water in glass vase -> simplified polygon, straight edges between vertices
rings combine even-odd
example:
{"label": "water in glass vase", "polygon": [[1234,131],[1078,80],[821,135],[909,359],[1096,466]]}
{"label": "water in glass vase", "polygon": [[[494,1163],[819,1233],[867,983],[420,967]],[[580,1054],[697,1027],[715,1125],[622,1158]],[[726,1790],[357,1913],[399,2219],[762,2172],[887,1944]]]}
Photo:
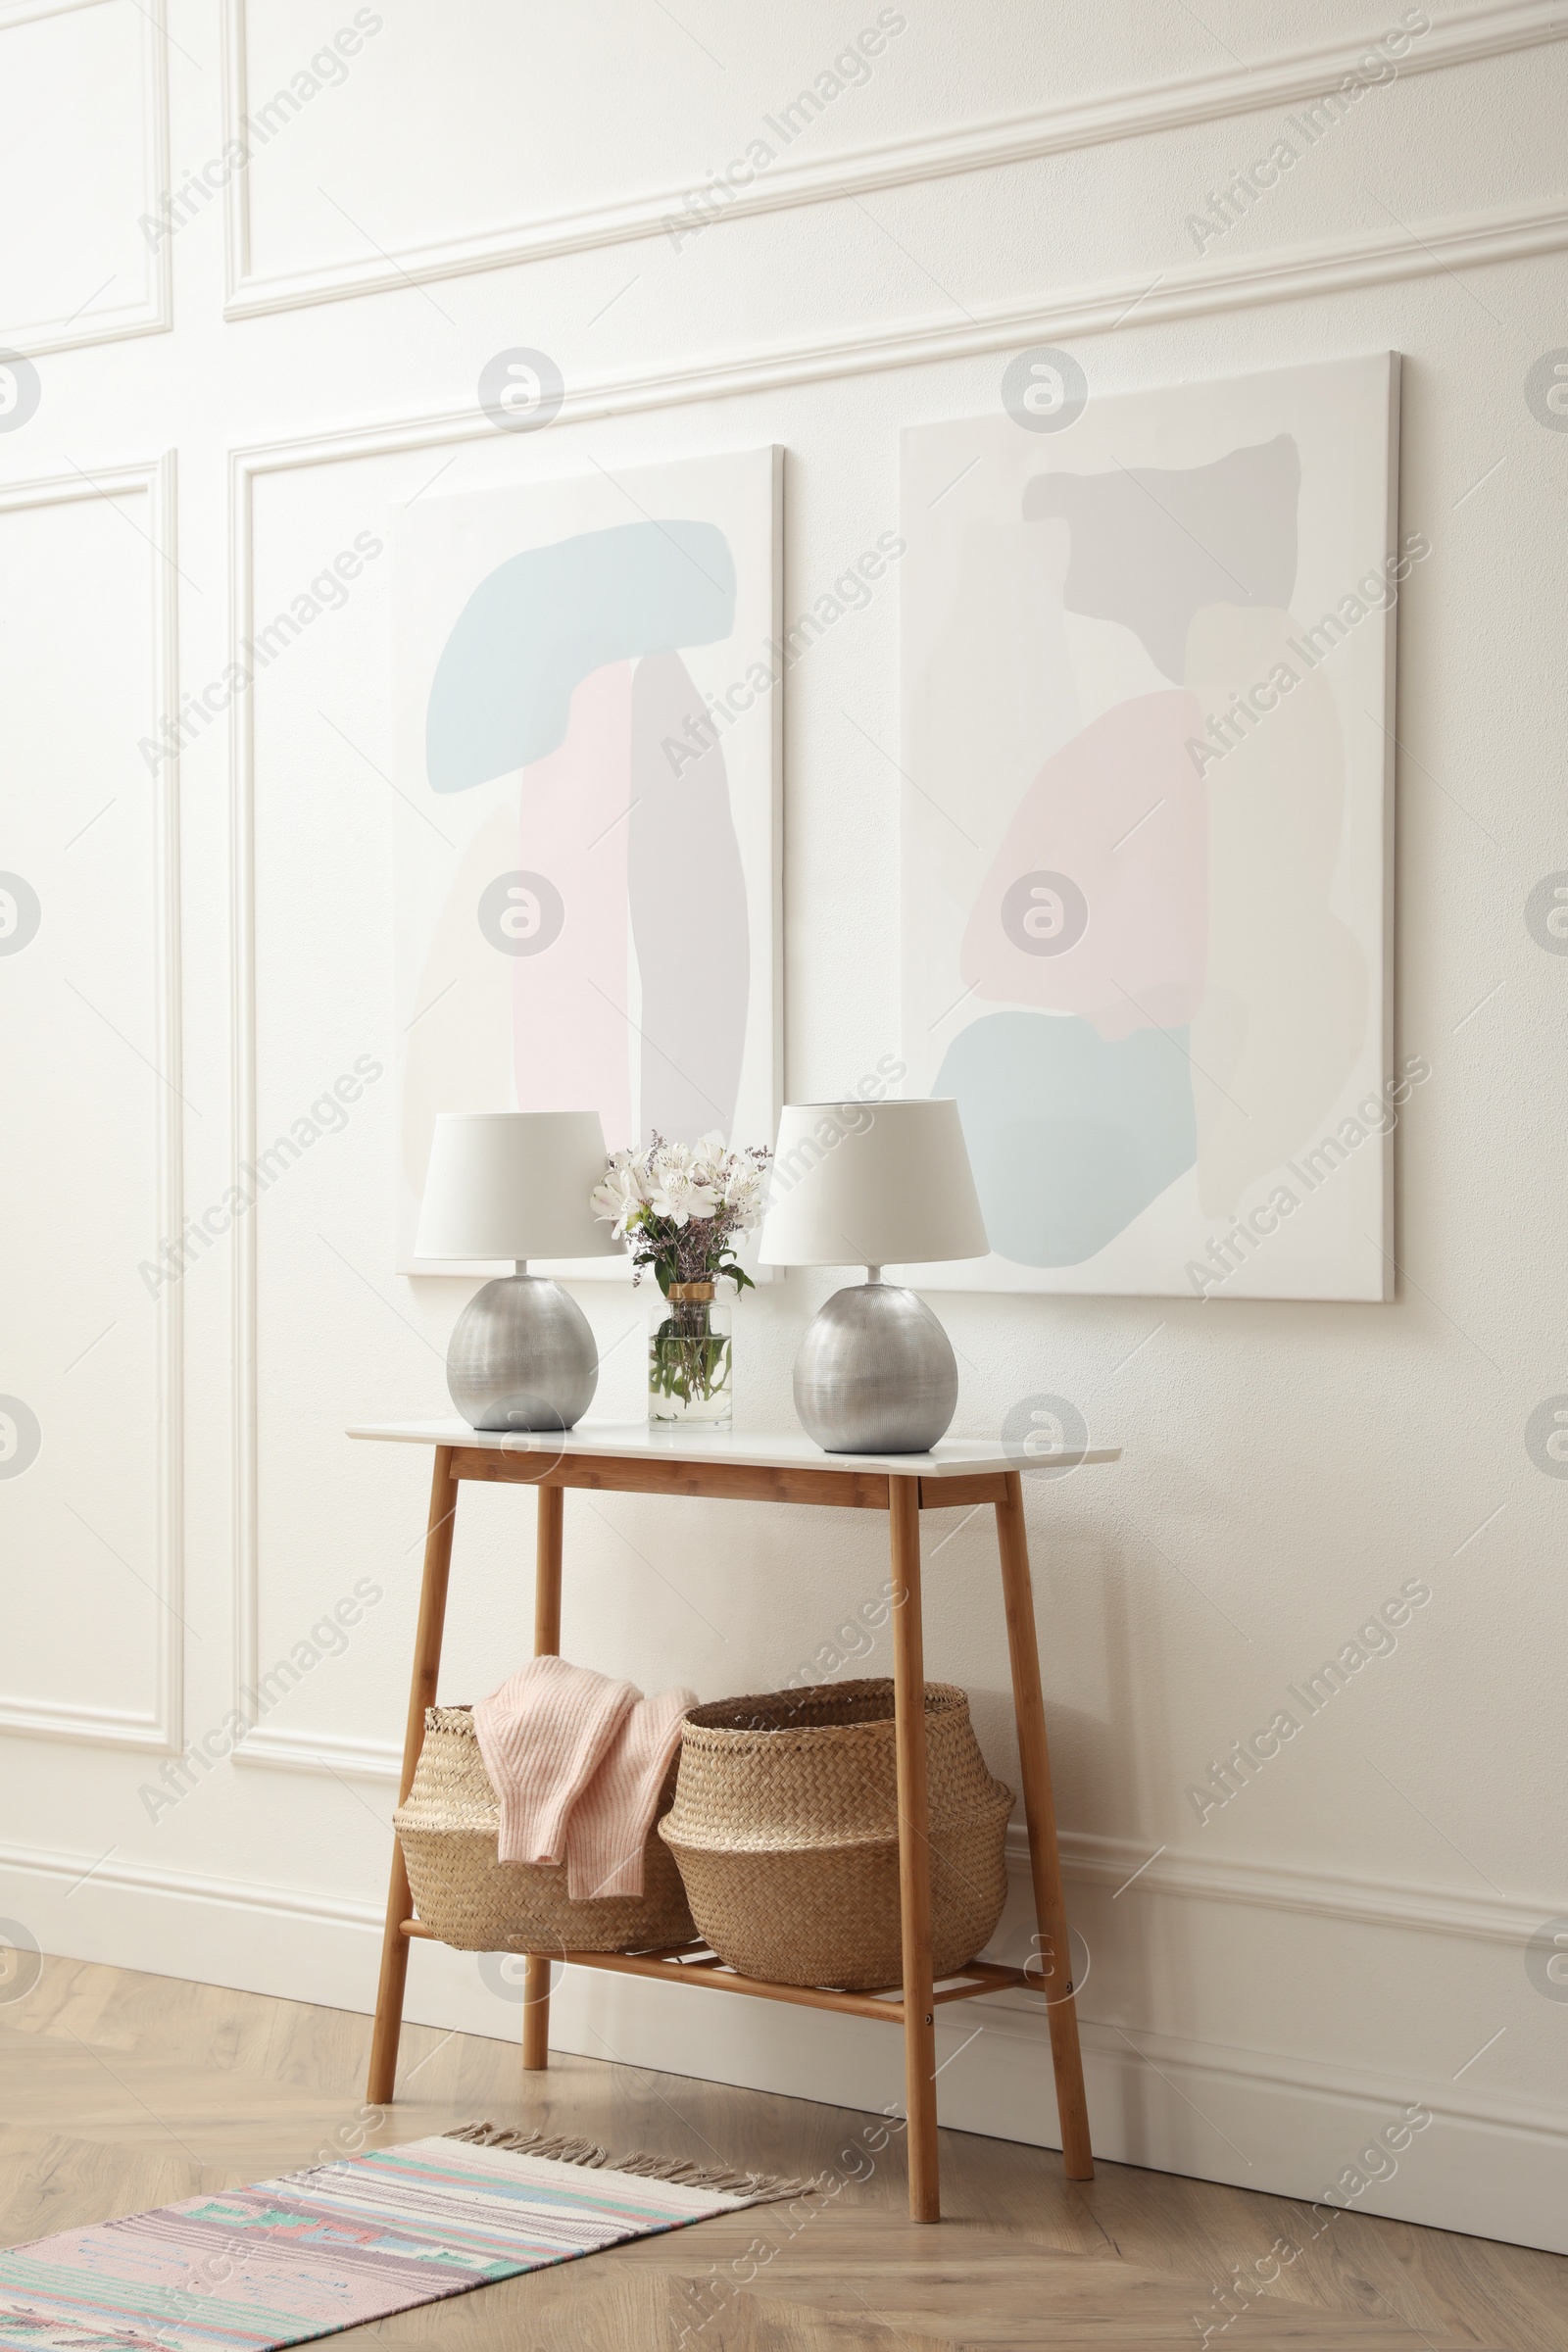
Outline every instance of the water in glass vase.
{"label": "water in glass vase", "polygon": [[657,1301],[649,1351],[649,1420],[652,1427],[728,1428],[732,1421],[732,1378],[731,1304],[716,1302],[713,1282],[671,1283],[667,1295]]}

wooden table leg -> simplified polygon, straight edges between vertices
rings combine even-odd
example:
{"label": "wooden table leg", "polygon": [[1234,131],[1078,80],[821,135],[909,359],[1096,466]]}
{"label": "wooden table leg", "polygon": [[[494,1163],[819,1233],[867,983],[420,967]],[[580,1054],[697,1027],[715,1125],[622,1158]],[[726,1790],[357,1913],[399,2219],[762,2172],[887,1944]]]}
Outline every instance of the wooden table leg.
{"label": "wooden table leg", "polygon": [[[452,1448],[439,1446],[435,1450],[414,1664],[409,1702],[399,1802],[407,1799],[422,1745],[425,1709],[435,1702],[443,1637],[444,1619],[459,1488],[451,1476]],[[410,1944],[401,1928],[411,1914],[411,1893],[401,1845],[395,1836],[368,2086],[368,2103],[380,2107],[393,2099]]]}
{"label": "wooden table leg", "polygon": [[935,2066],[929,1824],[920,1579],[919,1485],[916,1478],[894,1476],[889,1481],[892,1564],[896,1598],[893,1610],[896,1735],[909,2210],[913,2221],[930,2224],[941,2220]]}
{"label": "wooden table leg", "polygon": [[1061,1880],[1020,1474],[1006,1476],[1006,1498],[995,1505],[1035,1905],[1048,1991],[1049,2019],[1065,2174],[1071,2180],[1095,2178],[1084,2085],[1068,1929]]}
{"label": "wooden table leg", "polygon": [[[543,1485],[538,1490],[535,1587],[535,1655],[559,1654],[564,1489],[560,1485]],[[524,2071],[543,2071],[549,2066],[550,1957],[530,1953],[525,1962],[522,2059]]]}

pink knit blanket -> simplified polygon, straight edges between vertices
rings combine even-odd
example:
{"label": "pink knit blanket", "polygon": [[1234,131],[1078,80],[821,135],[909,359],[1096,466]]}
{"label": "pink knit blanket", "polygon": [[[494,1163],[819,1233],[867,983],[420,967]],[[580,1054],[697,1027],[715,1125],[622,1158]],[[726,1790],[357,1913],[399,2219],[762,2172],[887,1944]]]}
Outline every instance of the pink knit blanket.
{"label": "pink knit blanket", "polygon": [[499,1859],[503,1862],[567,1864],[567,1893],[572,1900],[642,1894],[644,1848],[686,1711],[698,1702],[694,1690],[677,1687],[645,1699],[633,1686],[548,1654],[529,1661],[473,1709],[475,1736],[500,1807]]}

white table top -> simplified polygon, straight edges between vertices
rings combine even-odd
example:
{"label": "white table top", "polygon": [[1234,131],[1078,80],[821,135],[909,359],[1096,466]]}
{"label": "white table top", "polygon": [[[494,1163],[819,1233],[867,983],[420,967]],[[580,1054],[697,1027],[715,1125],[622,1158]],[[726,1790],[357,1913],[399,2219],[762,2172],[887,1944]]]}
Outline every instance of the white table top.
{"label": "white table top", "polygon": [[803,1432],[653,1431],[645,1424],[581,1423],[565,1434],[477,1431],[459,1419],[350,1426],[346,1435],[355,1439],[512,1452],[637,1460],[656,1459],[764,1468],[808,1468],[883,1473],[931,1479],[1005,1470],[1061,1472],[1077,1463],[1103,1464],[1120,1459],[1120,1446],[1088,1447],[1080,1454],[1033,1454],[985,1438],[944,1438],[931,1453],[829,1454]]}

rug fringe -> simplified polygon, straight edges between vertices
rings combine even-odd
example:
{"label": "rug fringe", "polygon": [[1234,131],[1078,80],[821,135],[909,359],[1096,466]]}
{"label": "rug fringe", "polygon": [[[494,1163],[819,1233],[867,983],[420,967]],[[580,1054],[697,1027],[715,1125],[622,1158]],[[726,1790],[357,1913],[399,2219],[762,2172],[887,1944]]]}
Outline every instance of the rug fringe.
{"label": "rug fringe", "polygon": [[823,2192],[829,2184],[822,2175],[792,2178],[716,2166],[703,2166],[686,2159],[661,2157],[642,2150],[612,2158],[603,2147],[588,2141],[505,2127],[486,2122],[454,2129],[442,2136],[544,2158],[742,2197],[753,2203],[785,2201],[804,2194]]}
{"label": "rug fringe", "polygon": [[608,2153],[603,2147],[584,2139],[559,2135],[549,2135],[540,2130],[531,2131],[502,2127],[486,2122],[453,2130],[441,2135],[475,2144],[487,2145],[590,2168],[602,2168],[608,2165]]}
{"label": "rug fringe", "polygon": [[631,2175],[660,2180],[699,2189],[706,2188],[744,2197],[753,2202],[782,2201],[804,2194],[822,2191],[827,2186],[822,2177],[795,2178],[736,2170],[720,2166],[704,2167],[686,2160],[659,2158],[641,2151],[612,2161],[612,2169]]}

